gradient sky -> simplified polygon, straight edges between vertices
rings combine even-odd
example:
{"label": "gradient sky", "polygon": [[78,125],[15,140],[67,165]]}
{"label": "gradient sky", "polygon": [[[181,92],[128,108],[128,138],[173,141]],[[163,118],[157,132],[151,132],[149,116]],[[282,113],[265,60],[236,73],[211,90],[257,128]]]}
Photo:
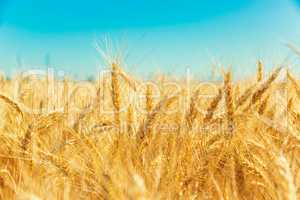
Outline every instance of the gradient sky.
{"label": "gradient sky", "polygon": [[94,74],[101,68],[101,57],[95,49],[96,40],[104,47],[104,38],[109,38],[116,48],[120,48],[125,57],[126,69],[135,73],[142,74],[159,71],[182,74],[187,67],[201,77],[208,75],[212,65],[223,65],[227,67],[232,66],[235,74],[245,74],[255,70],[255,61],[262,58],[270,69],[273,64],[281,64],[287,57],[290,63],[296,63],[296,59],[287,47],[285,43],[292,43],[300,46],[300,2],[295,0],[187,0],[183,1],[175,0],[151,0],[147,1],[137,0],[106,0],[75,1],[43,0],[0,0],[0,69],[9,74],[21,69],[38,68],[45,69],[47,64],[56,70],[62,70],[77,77],[85,77]]}

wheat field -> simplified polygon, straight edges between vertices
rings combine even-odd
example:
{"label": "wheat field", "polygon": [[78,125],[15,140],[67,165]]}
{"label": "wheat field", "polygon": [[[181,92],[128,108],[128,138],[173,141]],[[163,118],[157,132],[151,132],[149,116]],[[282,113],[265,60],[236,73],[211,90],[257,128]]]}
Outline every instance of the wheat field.
{"label": "wheat field", "polygon": [[40,200],[45,199],[53,200],[98,199],[205,199],[232,200],[246,199],[261,200],[293,200],[300,199],[300,85],[297,76],[284,67],[275,67],[271,72],[265,72],[262,61],[257,63],[257,73],[241,80],[232,76],[230,70],[222,71],[222,81],[202,82],[196,78],[189,80],[159,74],[150,80],[143,80],[129,75],[123,70],[120,61],[109,62],[109,71],[95,80],[87,81],[76,81],[66,77],[60,79],[48,73],[44,76],[18,74],[9,80],[1,76],[0,87],[0,156],[0,199]]}

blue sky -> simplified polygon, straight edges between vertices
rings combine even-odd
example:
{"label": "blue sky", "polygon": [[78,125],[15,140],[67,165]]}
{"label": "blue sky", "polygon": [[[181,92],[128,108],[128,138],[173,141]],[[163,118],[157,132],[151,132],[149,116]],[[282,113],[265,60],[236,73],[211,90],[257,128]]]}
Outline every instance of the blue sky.
{"label": "blue sky", "polygon": [[32,0],[26,1],[18,0],[10,2],[7,11],[7,20],[16,26],[37,32],[46,33],[55,33],[78,32],[96,30],[104,30],[134,27],[143,27],[160,26],[175,25],[196,22],[202,22],[213,17],[221,16],[227,13],[241,9],[249,4],[252,0],[231,0],[229,4],[227,0],[221,0],[213,2],[210,0],[200,0],[202,1],[188,0],[183,1],[175,0],[151,0],[147,1],[135,0],[101,0],[79,1],[63,0],[65,1],[55,0],[48,1]]}
{"label": "blue sky", "polygon": [[176,0],[151,0],[147,1],[135,0],[112,0],[108,1],[98,0],[83,1],[35,0],[0,0],[0,69],[6,73],[11,73],[17,70],[32,68],[44,68],[46,62],[56,70],[61,70],[79,77],[85,77],[93,74],[102,68],[100,56],[95,49],[96,40],[103,44],[105,36],[110,38],[115,46],[121,49],[125,56],[126,69],[136,74],[144,74],[159,71],[182,74],[187,67],[200,76],[207,76],[212,65],[223,65],[227,68],[231,66],[236,74],[247,74],[255,69],[255,63],[258,58],[263,59],[271,69],[272,65],[281,63],[287,58],[294,63],[295,59],[292,54],[286,47],[286,43],[300,44],[300,3],[295,0],[203,0],[199,1],[193,0],[180,1]]}

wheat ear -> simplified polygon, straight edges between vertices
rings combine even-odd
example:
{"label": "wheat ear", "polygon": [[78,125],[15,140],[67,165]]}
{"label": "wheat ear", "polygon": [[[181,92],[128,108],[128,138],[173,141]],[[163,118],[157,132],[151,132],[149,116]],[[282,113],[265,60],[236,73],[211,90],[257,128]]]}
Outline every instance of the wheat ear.
{"label": "wheat ear", "polygon": [[263,65],[261,61],[258,61],[257,66],[257,82],[259,82],[263,80]]}
{"label": "wheat ear", "polygon": [[225,75],[224,80],[224,89],[225,97],[226,107],[227,123],[228,127],[228,131],[231,135],[233,133],[234,119],[233,115],[234,113],[233,97],[232,94],[232,83],[231,72],[227,72]]}
{"label": "wheat ear", "polygon": [[0,94],[0,99],[1,99],[6,103],[9,105],[21,115],[22,117],[22,119],[24,115],[21,109],[17,103],[12,100],[8,97],[4,95]]}
{"label": "wheat ear", "polygon": [[118,78],[118,71],[117,69],[118,67],[116,63],[112,63],[111,81],[111,83],[112,91],[111,89],[112,95],[112,100],[114,108],[114,114],[115,122],[119,127],[120,125],[120,101],[121,103],[120,96],[120,86]]}
{"label": "wheat ear", "polygon": [[237,84],[234,90],[234,91],[235,103],[236,101],[240,95],[240,86],[241,85]]}
{"label": "wheat ear", "polygon": [[211,102],[208,108],[207,109],[206,114],[204,118],[204,123],[209,123],[213,117],[214,113],[218,106],[218,105],[222,98],[223,94],[223,92],[221,88],[219,88],[218,91],[218,93]]}
{"label": "wheat ear", "polygon": [[153,97],[153,92],[152,88],[150,84],[147,84],[146,87],[146,110],[148,114],[152,111],[153,107],[153,100],[152,95]]}
{"label": "wheat ear", "polygon": [[297,97],[300,99],[300,87],[297,81],[290,73],[291,72],[287,72],[287,77],[288,79],[292,84],[296,92]]}
{"label": "wheat ear", "polygon": [[191,129],[193,125],[193,123],[196,117],[198,112],[196,106],[197,101],[199,96],[200,91],[198,88],[193,95],[190,101],[189,109],[186,115],[186,119],[188,126],[189,129]]}
{"label": "wheat ear", "polygon": [[131,135],[133,131],[134,125],[134,112],[133,107],[131,104],[128,106],[127,113],[127,132]]}
{"label": "wheat ear", "polygon": [[266,96],[262,102],[259,107],[258,112],[259,115],[263,115],[264,114],[267,107],[269,98],[271,96],[267,95],[269,96]]}
{"label": "wheat ear", "polygon": [[21,142],[21,147],[24,152],[26,152],[29,144],[31,143],[31,139],[33,130],[33,126],[31,123],[28,127],[24,137]]}
{"label": "wheat ear", "polygon": [[42,159],[49,161],[50,163],[56,167],[66,176],[71,178],[72,177],[77,174],[72,170],[71,170],[68,162],[63,159],[60,158],[52,154],[48,153],[42,153],[41,155]]}
{"label": "wheat ear", "polygon": [[160,112],[162,112],[163,107],[164,108],[168,108],[178,97],[179,96],[175,96],[171,97],[166,97],[158,103],[157,104],[154,108],[151,113],[149,113],[144,124],[143,122],[142,124],[139,128],[138,135],[138,139],[143,140],[143,138],[147,135],[151,135],[152,132],[155,127],[153,127],[153,126],[157,119]]}
{"label": "wheat ear", "polygon": [[65,77],[63,87],[63,91],[64,107],[64,112],[67,116],[69,112],[69,105],[68,98],[69,88],[68,79],[66,78]]}
{"label": "wheat ear", "polygon": [[282,68],[280,67],[276,69],[267,80],[265,83],[264,83],[253,93],[251,101],[251,104],[254,105],[262,96],[270,86],[273,81],[277,78]]}
{"label": "wheat ear", "polygon": [[254,85],[252,85],[246,89],[238,99],[236,103],[236,109],[237,109],[242,106],[244,105],[244,104],[248,99],[252,92],[254,88]]}

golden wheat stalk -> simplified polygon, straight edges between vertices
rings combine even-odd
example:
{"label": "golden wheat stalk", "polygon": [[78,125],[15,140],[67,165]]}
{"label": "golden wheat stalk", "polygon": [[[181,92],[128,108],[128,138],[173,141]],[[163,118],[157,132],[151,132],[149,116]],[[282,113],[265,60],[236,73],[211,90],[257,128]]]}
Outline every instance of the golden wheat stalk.
{"label": "golden wheat stalk", "polygon": [[298,189],[295,183],[293,172],[290,165],[291,165],[286,156],[282,153],[280,153],[276,161],[276,163],[280,169],[280,174],[283,178],[287,186],[287,187],[284,194],[286,199],[293,200],[297,200],[297,191]]}

